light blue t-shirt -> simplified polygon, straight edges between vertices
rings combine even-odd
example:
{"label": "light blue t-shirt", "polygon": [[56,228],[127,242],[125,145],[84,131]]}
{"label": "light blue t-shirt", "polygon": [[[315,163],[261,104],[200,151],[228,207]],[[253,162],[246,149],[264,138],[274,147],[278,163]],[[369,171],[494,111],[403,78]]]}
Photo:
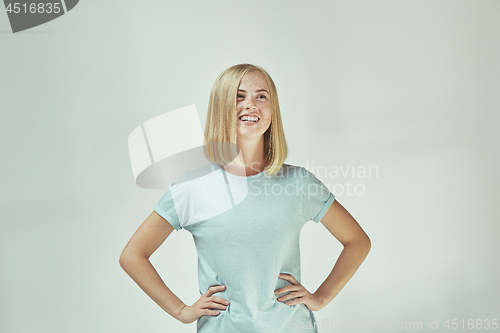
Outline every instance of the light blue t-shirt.
{"label": "light blue t-shirt", "polygon": [[229,300],[230,304],[216,316],[204,315],[197,319],[197,333],[239,333],[317,332],[317,325],[313,312],[303,304],[289,306],[276,299],[286,294],[274,295],[274,291],[291,283],[278,277],[279,273],[291,274],[297,281],[301,282],[299,235],[304,224],[311,220],[319,222],[335,199],[333,195],[323,183],[303,167],[284,164],[276,175],[268,175],[265,171],[249,177],[237,176],[227,172],[216,164],[210,163],[203,168],[185,173],[175,181],[155,207],[155,211],[169,222],[177,230],[184,229],[192,233],[198,254],[198,274],[200,296],[212,285],[225,285],[226,289],[213,295]]}

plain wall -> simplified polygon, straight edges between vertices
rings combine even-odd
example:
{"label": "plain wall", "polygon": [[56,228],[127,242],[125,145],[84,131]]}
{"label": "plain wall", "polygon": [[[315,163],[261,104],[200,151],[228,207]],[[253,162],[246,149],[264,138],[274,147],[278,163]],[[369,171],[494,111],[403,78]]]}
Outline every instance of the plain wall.
{"label": "plain wall", "polygon": [[[153,117],[195,103],[204,126],[210,89],[219,72],[236,63],[251,62],[268,70],[277,85],[289,152],[288,163],[316,168],[375,168],[370,176],[318,174],[372,239],[372,250],[356,274],[334,300],[315,315],[318,322],[358,324],[336,331],[367,332],[383,330],[363,326],[369,322],[380,325],[421,322],[425,330],[430,322],[440,321],[438,331],[449,332],[444,326],[446,319],[498,319],[499,300],[499,183],[500,29],[500,2],[491,0],[391,1],[192,1],[80,2],[69,14],[35,28],[12,35],[6,13],[0,13],[1,210],[0,215],[0,332],[196,332],[195,324],[183,325],[159,308],[118,265],[122,248],[167,190],[147,190],[134,185],[126,141],[131,131]],[[151,258],[167,285],[188,305],[198,300],[197,259],[192,236],[186,231],[174,232]],[[313,293],[328,275],[342,248],[322,224],[306,223],[301,234],[302,284]]]}

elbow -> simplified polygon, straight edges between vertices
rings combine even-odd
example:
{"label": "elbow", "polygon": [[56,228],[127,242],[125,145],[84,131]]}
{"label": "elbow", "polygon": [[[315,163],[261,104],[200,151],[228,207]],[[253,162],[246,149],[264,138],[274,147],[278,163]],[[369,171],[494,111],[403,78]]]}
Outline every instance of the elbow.
{"label": "elbow", "polygon": [[356,253],[357,251],[360,256],[366,257],[370,251],[371,249],[371,241],[369,237],[365,234],[361,236],[343,244],[345,249],[347,247],[355,249]]}
{"label": "elbow", "polygon": [[371,241],[369,237],[365,234],[364,235],[358,242],[358,248],[361,254],[365,259],[371,249]]}
{"label": "elbow", "polygon": [[123,270],[127,271],[127,268],[130,267],[131,261],[132,261],[132,257],[128,251],[124,250],[120,255],[119,260],[119,264],[122,268]]}
{"label": "elbow", "polygon": [[127,256],[125,252],[123,251],[120,255],[119,260],[119,264],[125,271],[125,267],[127,263]]}
{"label": "elbow", "polygon": [[122,251],[122,252],[119,258],[119,264],[122,268],[124,270],[127,272],[132,268],[136,266],[145,260],[149,260],[149,257],[148,257],[136,252],[132,249],[127,249],[127,248]]}
{"label": "elbow", "polygon": [[364,245],[366,253],[367,256],[371,249],[371,241],[369,237],[367,236],[366,235],[366,240],[364,242],[365,245]]}
{"label": "elbow", "polygon": [[362,249],[367,253],[370,251],[371,247],[371,241],[367,234],[363,232],[362,235],[359,236],[357,240],[357,242]]}

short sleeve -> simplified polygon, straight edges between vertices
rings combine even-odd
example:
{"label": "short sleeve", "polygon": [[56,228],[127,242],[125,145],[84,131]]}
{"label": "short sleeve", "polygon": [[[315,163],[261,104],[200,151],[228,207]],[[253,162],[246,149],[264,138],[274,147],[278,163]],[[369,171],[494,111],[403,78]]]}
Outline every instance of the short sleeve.
{"label": "short sleeve", "polygon": [[312,173],[303,167],[301,167],[301,171],[303,183],[303,195],[302,202],[303,212],[309,220],[313,220],[314,222],[318,223],[324,215],[335,199],[335,197],[327,187]]}
{"label": "short sleeve", "polygon": [[191,213],[189,202],[190,196],[190,190],[189,179],[186,174],[184,174],[173,182],[168,191],[163,196],[157,204],[154,209],[157,213],[169,222],[173,226],[175,230],[180,230],[185,226]]}
{"label": "short sleeve", "polygon": [[181,227],[176,207],[173,200],[171,187],[162,197],[155,207],[154,210],[168,222],[173,226],[175,230],[179,230],[183,227]]}

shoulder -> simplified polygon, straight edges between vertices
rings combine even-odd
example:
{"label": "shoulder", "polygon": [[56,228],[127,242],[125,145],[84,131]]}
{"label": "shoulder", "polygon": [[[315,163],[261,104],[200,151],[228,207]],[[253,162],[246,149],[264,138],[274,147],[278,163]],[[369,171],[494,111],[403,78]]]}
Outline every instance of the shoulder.
{"label": "shoulder", "polygon": [[302,166],[290,164],[288,163],[283,163],[281,168],[277,174],[278,177],[291,178],[301,178],[306,177],[308,176],[310,172]]}

